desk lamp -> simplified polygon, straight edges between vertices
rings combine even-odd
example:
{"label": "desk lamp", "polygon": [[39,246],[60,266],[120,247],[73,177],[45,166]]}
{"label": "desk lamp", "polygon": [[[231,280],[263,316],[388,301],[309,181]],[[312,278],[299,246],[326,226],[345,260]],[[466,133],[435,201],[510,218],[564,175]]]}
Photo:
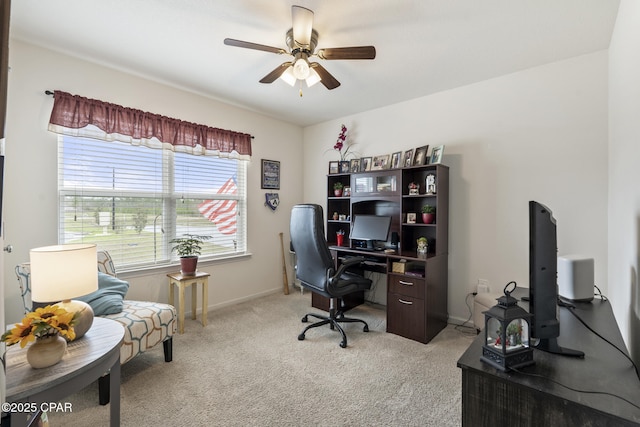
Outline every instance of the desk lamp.
{"label": "desk lamp", "polygon": [[58,306],[70,312],[78,313],[74,329],[77,339],[82,337],[91,327],[94,315],[92,308],[84,302],[70,299],[91,293],[98,289],[97,258],[97,249],[95,244],[69,244],[35,248],[30,251],[31,286],[32,300],[36,302],[46,302],[61,301]]}

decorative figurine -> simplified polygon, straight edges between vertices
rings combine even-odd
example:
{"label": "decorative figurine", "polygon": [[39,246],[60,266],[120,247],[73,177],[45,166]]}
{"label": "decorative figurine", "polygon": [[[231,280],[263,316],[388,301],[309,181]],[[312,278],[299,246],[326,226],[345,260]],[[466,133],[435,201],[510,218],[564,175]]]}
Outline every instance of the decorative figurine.
{"label": "decorative figurine", "polygon": [[428,249],[428,242],[427,238],[423,237],[421,237],[417,239],[417,253],[418,257],[426,257],[426,256]]}
{"label": "decorative figurine", "polygon": [[426,193],[424,194],[435,194],[436,192],[435,175],[433,174],[428,174],[426,178],[426,189],[425,187]]}
{"label": "decorative figurine", "polygon": [[419,184],[414,183],[416,182],[412,182],[408,185],[409,191],[409,195],[419,195]]}

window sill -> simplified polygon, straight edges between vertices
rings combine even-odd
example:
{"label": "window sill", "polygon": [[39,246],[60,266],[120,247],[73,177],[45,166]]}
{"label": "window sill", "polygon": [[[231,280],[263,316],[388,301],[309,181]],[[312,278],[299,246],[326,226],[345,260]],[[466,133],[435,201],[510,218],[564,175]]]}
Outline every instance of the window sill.
{"label": "window sill", "polygon": [[[116,268],[117,274],[119,278],[123,279],[146,276],[156,274],[166,274],[178,271],[180,270],[180,262],[176,263],[154,266],[133,268],[131,269],[120,269]],[[200,258],[198,262],[199,267],[215,266],[215,265],[233,262],[240,262],[252,257],[251,253],[247,252],[247,253],[237,255],[214,258]]]}

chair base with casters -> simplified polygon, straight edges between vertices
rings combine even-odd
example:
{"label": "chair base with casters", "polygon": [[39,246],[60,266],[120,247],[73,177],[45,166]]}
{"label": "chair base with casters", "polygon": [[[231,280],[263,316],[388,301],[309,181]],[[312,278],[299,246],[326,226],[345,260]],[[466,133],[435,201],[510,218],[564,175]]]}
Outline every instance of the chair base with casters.
{"label": "chair base with casters", "polygon": [[309,316],[322,320],[306,327],[298,337],[298,340],[304,340],[306,332],[310,329],[329,324],[331,330],[337,329],[340,333],[342,337],[342,341],[340,343],[340,347],[345,348],[347,347],[347,338],[343,329],[340,325],[340,323],[361,323],[364,325],[363,332],[369,332],[368,324],[364,320],[345,317],[343,310],[336,310],[335,305],[342,301],[337,298],[330,298],[330,310],[328,316],[319,315],[314,313],[307,313],[302,319],[302,323],[307,323]]}
{"label": "chair base with casters", "polygon": [[345,348],[347,344],[347,337],[340,323],[362,323],[364,333],[369,331],[368,324],[363,320],[344,317],[343,297],[370,289],[372,282],[368,279],[349,271],[349,268],[358,266],[364,261],[364,257],[356,257],[344,260],[337,269],[324,235],[324,220],[321,206],[313,204],[302,204],[293,207],[291,215],[290,230],[292,249],[296,254],[296,277],[302,286],[330,300],[329,316],[308,313],[301,320],[305,324],[310,316],[321,320],[306,327],[298,337],[301,341],[305,339],[306,333],[309,329],[327,325],[333,330],[338,330],[342,337],[340,347]]}

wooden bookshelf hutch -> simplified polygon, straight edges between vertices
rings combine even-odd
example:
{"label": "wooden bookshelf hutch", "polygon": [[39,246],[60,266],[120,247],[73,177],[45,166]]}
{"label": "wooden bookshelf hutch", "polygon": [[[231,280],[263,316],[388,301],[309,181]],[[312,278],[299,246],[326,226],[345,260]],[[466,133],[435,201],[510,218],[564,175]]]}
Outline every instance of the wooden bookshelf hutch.
{"label": "wooden bookshelf hutch", "polygon": [[[449,168],[441,163],[429,165],[346,174],[332,174],[327,176],[326,237],[337,265],[346,256],[365,256],[366,260],[361,269],[385,273],[387,278],[387,332],[425,343],[429,342],[446,324],[448,316],[447,305],[448,271],[448,232]],[[394,249],[393,254],[382,250],[372,252],[361,249],[357,242],[349,238],[353,219],[360,214],[392,216],[388,240],[381,249]],[[422,223],[421,208],[427,204],[436,207],[436,221],[431,224]],[[417,255],[417,240],[420,236],[428,239],[428,250],[426,255]],[[337,197],[334,193],[334,185],[337,181],[350,189],[350,194]],[[313,294],[313,306],[327,310],[328,302],[319,295]],[[426,181],[431,174],[430,180],[435,186],[435,192],[426,195]],[[410,194],[409,183],[419,184],[418,194]],[[341,230],[344,234],[343,243],[338,247],[336,236]],[[348,307],[355,305],[363,300],[344,301]],[[415,214],[416,222],[407,222],[407,214]],[[333,219],[334,213],[338,215],[338,219]]]}

